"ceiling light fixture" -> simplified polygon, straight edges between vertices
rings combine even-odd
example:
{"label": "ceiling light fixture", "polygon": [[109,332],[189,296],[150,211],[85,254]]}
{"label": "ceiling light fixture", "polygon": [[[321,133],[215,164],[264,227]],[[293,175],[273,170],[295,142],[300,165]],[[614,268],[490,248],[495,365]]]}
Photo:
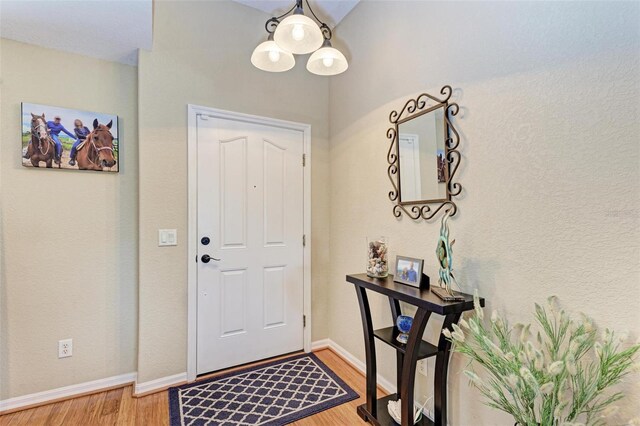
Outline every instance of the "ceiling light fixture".
{"label": "ceiling light fixture", "polygon": [[[288,11],[280,16],[270,18],[265,24],[265,28],[269,35],[268,40],[257,46],[252,55],[251,60],[252,64],[261,70],[273,72],[287,71],[295,65],[295,60],[292,54],[305,54],[313,52],[307,63],[307,70],[312,73],[323,76],[340,74],[348,68],[348,63],[344,55],[338,50],[331,46],[332,33],[329,27],[316,16],[309,4],[309,0],[296,0],[296,4]],[[303,1],[306,2],[307,7],[316,22],[304,14]]]}

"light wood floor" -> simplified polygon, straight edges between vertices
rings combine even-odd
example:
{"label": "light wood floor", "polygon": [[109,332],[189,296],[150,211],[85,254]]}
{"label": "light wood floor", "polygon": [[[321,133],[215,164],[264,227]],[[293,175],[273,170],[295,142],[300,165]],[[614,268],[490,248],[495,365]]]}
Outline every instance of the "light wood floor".
{"label": "light wood floor", "polygon": [[[133,425],[156,426],[169,425],[168,404],[168,396],[166,391],[138,398],[132,397],[132,385],[122,388],[89,395],[55,403],[0,416],[0,425],[5,426],[27,425],[31,426],[44,425],[77,425],[81,426],[102,425]],[[315,352],[320,359],[360,395],[358,399],[292,423],[296,426],[328,425],[366,425],[356,413],[356,407],[365,402],[365,380],[362,374],[329,349],[325,349]],[[385,394],[379,388],[378,393],[379,397]]]}

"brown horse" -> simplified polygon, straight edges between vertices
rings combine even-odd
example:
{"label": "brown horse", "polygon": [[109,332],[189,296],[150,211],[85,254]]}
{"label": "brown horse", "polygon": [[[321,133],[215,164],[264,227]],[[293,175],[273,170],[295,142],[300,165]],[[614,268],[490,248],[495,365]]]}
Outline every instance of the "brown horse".
{"label": "brown horse", "polygon": [[[31,123],[31,141],[27,149],[27,156],[30,160],[33,167],[40,167],[39,162],[45,162],[47,168],[52,168],[55,155],[56,147],[54,142],[50,135],[46,122],[44,113],[40,116],[31,113],[32,118]],[[61,167],[59,163],[57,167]]]}
{"label": "brown horse", "polygon": [[105,168],[113,167],[116,163],[113,151],[113,142],[114,138],[110,131],[112,125],[112,121],[105,125],[100,124],[96,118],[93,122],[93,131],[87,137],[84,143],[78,148],[76,158],[79,170],[92,170],[101,171]]}

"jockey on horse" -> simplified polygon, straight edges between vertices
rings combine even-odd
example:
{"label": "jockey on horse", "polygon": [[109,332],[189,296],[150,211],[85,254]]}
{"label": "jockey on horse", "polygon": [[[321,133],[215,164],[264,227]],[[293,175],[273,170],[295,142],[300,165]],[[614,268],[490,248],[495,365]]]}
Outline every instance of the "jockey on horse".
{"label": "jockey on horse", "polygon": [[47,125],[49,129],[51,138],[53,139],[56,145],[56,158],[55,162],[59,164],[61,163],[62,151],[63,150],[62,145],[59,139],[60,132],[64,132],[73,139],[75,140],[76,136],[67,130],[61,123],[61,116],[55,116],[53,121],[47,121]]}
{"label": "jockey on horse", "polygon": [[80,144],[85,141],[87,137],[90,133],[90,131],[87,127],[83,125],[82,121],[77,118],[74,122],[74,132],[77,138],[72,147],[70,154],[70,158],[69,165],[74,166],[76,165],[76,161],[77,149]]}

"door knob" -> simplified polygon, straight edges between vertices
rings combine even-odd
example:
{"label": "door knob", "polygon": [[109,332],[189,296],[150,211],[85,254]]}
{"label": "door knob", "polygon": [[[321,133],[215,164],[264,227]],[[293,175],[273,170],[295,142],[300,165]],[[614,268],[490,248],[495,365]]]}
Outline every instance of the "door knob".
{"label": "door knob", "polygon": [[222,260],[217,258],[212,257],[207,254],[205,254],[201,257],[201,261],[204,263],[209,263],[210,261],[211,260],[218,261]]}

